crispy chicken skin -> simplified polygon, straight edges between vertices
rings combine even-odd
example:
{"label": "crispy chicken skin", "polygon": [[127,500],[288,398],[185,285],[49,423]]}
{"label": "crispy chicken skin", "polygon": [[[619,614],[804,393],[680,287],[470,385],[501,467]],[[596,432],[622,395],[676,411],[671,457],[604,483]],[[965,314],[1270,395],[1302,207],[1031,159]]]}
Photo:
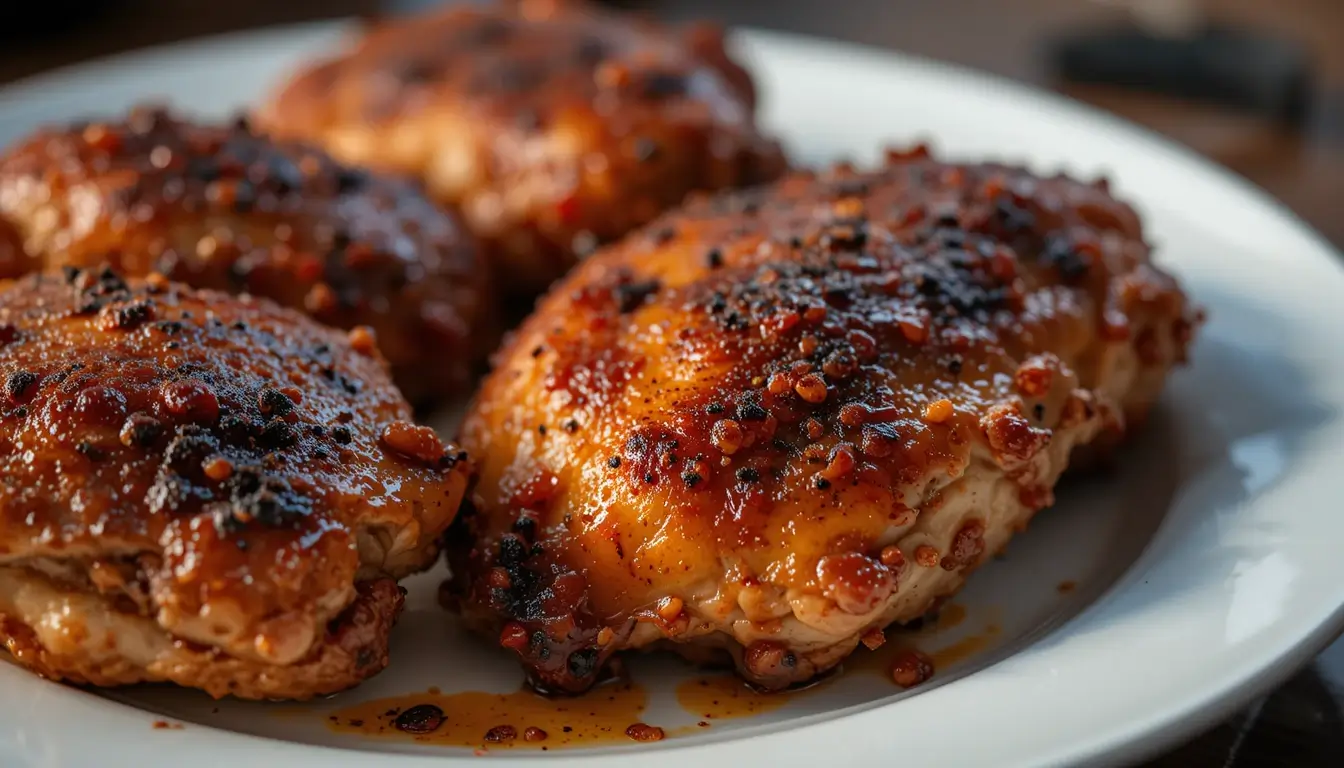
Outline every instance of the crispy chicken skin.
{"label": "crispy chicken skin", "polygon": [[0,278],[64,266],[96,267],[106,258],[129,275],[159,272],[197,287],[257,294],[306,311],[324,324],[347,328],[365,324],[375,328],[399,385],[413,402],[465,390],[474,368],[496,341],[488,334],[486,272],[479,249],[458,223],[408,184],[387,180],[336,162],[315,148],[261,137],[246,124],[191,124],[155,107],[143,107],[119,122],[88,123],[42,130],[0,157]]}
{"label": "crispy chicken skin", "polygon": [[1136,213],[1109,195],[1105,184],[1036,178],[1015,167],[937,163],[922,149],[890,155],[884,168],[795,174],[768,188],[695,200],[588,260],[552,291],[504,350],[464,424],[463,441],[481,473],[476,494],[448,535],[454,578],[443,590],[471,624],[516,652],[539,688],[575,693],[591,685],[613,652],[665,643],[692,656],[714,648],[729,651],[743,677],[764,688],[780,689],[832,669],[861,641],[880,643],[882,627],[918,617],[959,588],[966,576],[1052,501],[1052,489],[1074,450],[1142,419],[1172,365],[1183,359],[1196,319],[1175,281],[1151,264]]}
{"label": "crispy chicken skin", "polygon": [[435,200],[460,207],[468,224],[486,243],[501,286],[515,297],[532,298],[595,245],[618,237],[680,201],[691,190],[740,186],[774,179],[785,167],[779,145],[760,136],[753,122],[755,96],[749,74],[727,56],[720,32],[704,25],[678,31],[576,2],[533,1],[473,7],[457,6],[376,26],[344,54],[299,72],[257,115],[263,126],[277,134],[314,140],[343,160],[417,175]]}
{"label": "crispy chicken skin", "polygon": [[345,689],[380,671],[387,664],[387,639],[403,598],[394,581],[435,561],[440,537],[459,507],[469,470],[457,447],[442,444],[429,428],[412,426],[410,407],[393,386],[369,330],[335,331],[262,299],[188,288],[162,280],[124,280],[111,271],[69,271],[27,277],[0,288],[0,638],[19,662],[48,677],[104,686],[161,680],[243,698],[301,699]]}

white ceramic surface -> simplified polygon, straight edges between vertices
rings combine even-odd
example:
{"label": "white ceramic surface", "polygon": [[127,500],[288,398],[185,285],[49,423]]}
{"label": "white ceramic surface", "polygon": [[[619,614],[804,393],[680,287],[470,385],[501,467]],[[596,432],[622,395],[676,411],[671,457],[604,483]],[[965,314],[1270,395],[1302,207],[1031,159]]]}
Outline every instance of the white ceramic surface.
{"label": "white ceramic surface", "polygon": [[[1176,374],[1155,417],[1113,475],[1071,481],[1003,559],[981,570],[957,602],[968,608],[962,626],[914,639],[933,651],[997,624],[991,648],[943,670],[928,685],[904,694],[872,672],[846,674],[764,716],[731,721],[653,745],[491,754],[506,763],[583,765],[638,757],[643,766],[965,765],[1094,765],[1140,758],[1224,714],[1291,672],[1334,636],[1344,618],[1344,516],[1335,482],[1344,478],[1344,362],[1336,350],[1344,325],[1344,268],[1321,238],[1244,182],[1136,128],[1053,97],[933,63],[799,38],[748,32],[737,39],[763,83],[766,118],[802,160],[869,159],[883,143],[930,138],[944,155],[1022,160],[1040,171],[1106,172],[1143,213],[1162,262],[1176,271],[1211,314],[1188,369]],[[195,693],[151,686],[99,695],[38,680],[0,662],[0,766],[291,767],[435,766],[472,758],[472,752],[338,734],[325,729],[323,713],[365,699],[426,689],[511,691],[520,673],[503,654],[466,636],[432,601],[436,573],[412,583],[411,610],[395,632],[392,669],[361,689],[301,708],[211,701]],[[143,99],[163,99],[204,114],[224,114],[253,100],[294,63],[338,40],[344,28],[325,25],[222,38],[82,66],[0,91],[0,142],[8,142],[40,122],[111,113]],[[646,658],[633,663],[634,677],[651,692],[645,721],[674,728],[698,719],[678,708],[672,691],[689,670],[674,659]],[[157,730],[151,724],[165,718],[186,724],[182,730]],[[1056,588],[1066,579],[1079,585],[1066,595]]]}

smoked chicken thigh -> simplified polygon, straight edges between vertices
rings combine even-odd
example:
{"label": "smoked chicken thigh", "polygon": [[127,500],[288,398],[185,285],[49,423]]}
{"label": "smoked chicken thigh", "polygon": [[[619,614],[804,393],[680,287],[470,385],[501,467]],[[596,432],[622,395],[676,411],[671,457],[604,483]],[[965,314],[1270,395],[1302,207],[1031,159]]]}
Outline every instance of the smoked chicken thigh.
{"label": "smoked chicken thigh", "polygon": [[84,123],[45,129],[14,146],[0,160],[0,278],[64,266],[98,267],[105,259],[127,274],[143,276],[155,271],[197,287],[256,294],[307,312],[324,324],[347,328],[373,326],[399,385],[414,404],[463,391],[498,337],[490,334],[487,273],[478,248],[450,214],[443,212],[411,186],[336,162],[318,149],[261,136],[246,124],[192,124],[156,107],[142,107],[121,121]]}
{"label": "smoked chicken thigh", "polygon": [[376,25],[343,54],[300,71],[257,114],[258,121],[274,134],[315,141],[343,160],[418,176],[435,200],[460,208],[469,227],[485,242],[501,288],[516,298],[531,299],[596,244],[613,240],[679,202],[689,191],[755,184],[776,177],[785,167],[779,146],[761,135],[754,124],[755,93],[748,73],[728,57],[719,31],[703,26],[676,30],[578,2],[527,1],[457,6]]}
{"label": "smoked chicken thigh", "polygon": [[883,168],[794,174],[767,188],[694,200],[589,259],[552,290],[503,351],[465,421],[462,440],[480,469],[477,491],[448,536],[454,579],[443,590],[471,624],[516,652],[539,688],[573,692],[592,686],[613,652],[663,644],[695,657],[726,649],[749,682],[773,690],[808,680],[838,665],[860,642],[879,643],[883,627],[929,612],[1052,500],[1052,489],[1077,449],[1114,438],[1145,416],[1171,367],[1183,359],[1197,319],[1174,279],[1152,264],[1135,211],[1111,197],[1104,182],[1089,184],[1003,166],[944,164],[920,150],[891,154]]}
{"label": "smoked chicken thigh", "polygon": [[100,686],[161,680],[243,698],[304,699],[353,686],[386,666],[388,634],[403,604],[396,579],[430,566],[466,488],[468,468],[457,447],[443,445],[430,429],[410,425],[411,408],[394,387],[369,330],[335,331],[264,300],[193,289],[159,280],[124,280],[112,271],[69,271],[27,277],[0,288],[0,640],[20,663],[47,677]]}

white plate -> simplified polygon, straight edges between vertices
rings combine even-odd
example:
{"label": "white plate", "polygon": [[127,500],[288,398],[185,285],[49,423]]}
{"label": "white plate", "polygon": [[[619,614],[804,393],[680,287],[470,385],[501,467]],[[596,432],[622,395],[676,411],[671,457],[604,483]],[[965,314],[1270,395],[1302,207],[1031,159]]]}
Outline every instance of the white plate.
{"label": "white plate", "polygon": [[[1189,368],[1176,375],[1155,417],[1112,476],[1072,482],[1003,559],[981,570],[958,601],[968,612],[963,625],[908,640],[934,651],[957,643],[986,645],[980,653],[942,667],[931,684],[903,694],[875,673],[848,673],[759,717],[726,721],[656,744],[490,754],[506,761],[584,765],[638,755],[643,766],[878,764],[1020,766],[1136,760],[1210,722],[1290,673],[1334,636],[1344,617],[1344,517],[1337,484],[1344,480],[1344,367],[1336,350],[1344,319],[1344,271],[1321,238],[1244,182],[1140,130],[1057,98],[932,63],[799,38],[749,32],[738,39],[764,85],[766,119],[805,161],[873,157],[880,143],[930,138],[944,154],[1022,160],[1038,169],[1110,174],[1120,195],[1138,202],[1160,255],[1211,313]],[[520,673],[504,654],[463,635],[451,618],[434,607],[434,573],[412,583],[411,610],[395,632],[392,668],[363,688],[305,707],[213,702],[195,693],[153,686],[99,695],[38,680],[0,663],[0,764],[7,766],[194,766],[286,765],[292,768],[443,765],[443,760],[472,759],[471,751],[333,733],[324,726],[324,713],[369,698],[426,690],[516,690]],[[0,140],[9,141],[42,121],[118,111],[138,100],[160,97],[199,112],[221,114],[252,101],[290,66],[336,41],[344,28],[322,25],[236,36],[144,53],[56,73],[0,92]],[[674,729],[699,719],[677,706],[673,689],[693,672],[673,659],[640,658],[632,671],[651,699],[642,720]],[[163,719],[186,724],[182,730],[152,728]],[[1067,595],[1056,587],[1066,580],[1079,585]]]}

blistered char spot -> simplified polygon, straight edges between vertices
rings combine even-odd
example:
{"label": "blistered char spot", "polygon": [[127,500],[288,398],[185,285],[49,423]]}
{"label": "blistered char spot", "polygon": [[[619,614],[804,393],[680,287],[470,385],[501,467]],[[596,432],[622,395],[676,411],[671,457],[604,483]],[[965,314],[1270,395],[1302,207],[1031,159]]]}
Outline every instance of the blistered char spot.
{"label": "blistered char spot", "polygon": [[[502,352],[463,427],[464,443],[479,463],[478,499],[450,539],[451,596],[469,622],[517,652],[536,685],[574,692],[594,684],[612,653],[663,641],[730,649],[740,672],[757,685],[778,689],[833,669],[858,642],[878,643],[883,625],[916,619],[945,596],[1045,503],[1072,450],[1152,401],[1168,368],[1183,356],[1195,315],[1174,280],[1151,265],[1135,213],[1096,186],[995,165],[948,165],[919,150],[891,153],[884,168],[866,173],[845,167],[791,176],[773,186],[693,200],[620,243],[592,255],[552,291]],[[546,503],[525,505],[512,491],[524,477],[548,478]],[[1117,378],[1127,356],[1138,357],[1143,342],[1144,379]],[[564,424],[572,418],[582,429],[538,435],[529,425]]]}

